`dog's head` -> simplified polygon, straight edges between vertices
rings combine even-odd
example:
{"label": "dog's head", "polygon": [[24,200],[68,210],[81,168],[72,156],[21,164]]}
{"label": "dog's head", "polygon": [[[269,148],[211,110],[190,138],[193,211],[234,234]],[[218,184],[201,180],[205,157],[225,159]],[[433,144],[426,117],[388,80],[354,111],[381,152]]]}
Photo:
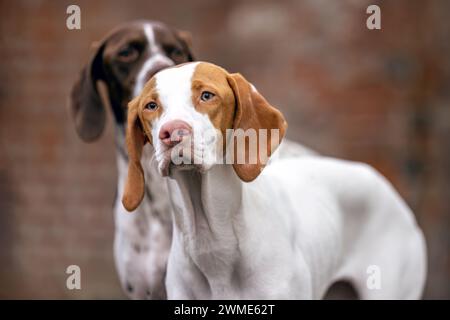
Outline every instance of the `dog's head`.
{"label": "dog's head", "polygon": [[106,112],[103,102],[111,106],[117,124],[124,124],[126,120],[126,107],[128,102],[141,91],[148,79],[161,69],[194,60],[190,46],[190,33],[173,29],[160,22],[140,21],[122,25],[113,30],[101,41],[97,44],[94,52],[89,62],[83,69],[78,80],[72,88],[70,100],[70,106],[77,132],[84,141],[92,141],[98,138],[104,130]]}
{"label": "dog's head", "polygon": [[160,173],[164,176],[170,175],[171,170],[194,170],[207,171],[214,165],[219,163],[232,164],[237,175],[244,181],[252,181],[260,174],[270,155],[278,145],[285,133],[287,124],[281,112],[269,104],[261,94],[241,74],[232,74],[213,64],[198,61],[166,69],[156,74],[145,86],[141,94],[129,103],[126,138],[128,151],[130,157],[128,175],[123,200],[124,207],[131,212],[141,203],[144,192],[144,177],[140,160],[144,144],[148,142],[152,144],[155,150],[155,156]]}

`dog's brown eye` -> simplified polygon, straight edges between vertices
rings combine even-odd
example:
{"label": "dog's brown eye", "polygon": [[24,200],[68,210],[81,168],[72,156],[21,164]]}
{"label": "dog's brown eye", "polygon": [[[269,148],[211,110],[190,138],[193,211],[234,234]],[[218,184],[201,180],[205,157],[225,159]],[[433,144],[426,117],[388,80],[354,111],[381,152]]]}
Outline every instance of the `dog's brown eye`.
{"label": "dog's brown eye", "polygon": [[135,46],[130,45],[121,49],[118,53],[118,57],[121,61],[126,62],[130,62],[135,61],[139,54],[139,52]]}
{"label": "dog's brown eye", "polygon": [[150,111],[155,111],[158,107],[158,106],[155,102],[152,102],[148,103],[145,107],[145,109],[152,110]]}
{"label": "dog's brown eye", "polygon": [[169,45],[164,47],[168,55],[174,58],[178,58],[180,57],[184,54],[182,50],[176,47],[172,46]]}
{"label": "dog's brown eye", "polygon": [[215,96],[214,94],[208,91],[203,91],[205,92],[202,92],[201,96],[201,100],[203,101],[207,101],[211,99]]}

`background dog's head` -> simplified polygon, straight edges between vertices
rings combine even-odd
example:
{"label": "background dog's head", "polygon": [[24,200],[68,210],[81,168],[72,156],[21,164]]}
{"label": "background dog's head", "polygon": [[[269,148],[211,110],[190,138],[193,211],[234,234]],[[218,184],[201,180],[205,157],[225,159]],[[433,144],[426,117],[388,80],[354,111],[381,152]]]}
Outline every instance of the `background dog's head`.
{"label": "background dog's head", "polygon": [[111,31],[105,38],[95,45],[95,51],[87,65],[83,69],[78,80],[72,88],[70,103],[71,111],[74,119],[77,132],[84,141],[93,141],[100,136],[104,129],[106,116],[105,103],[111,106],[117,124],[121,125],[125,123],[127,103],[142,90],[143,86],[151,76],[161,69],[194,60],[191,48],[191,38],[188,32],[176,30],[160,22],[144,21],[126,23]]}

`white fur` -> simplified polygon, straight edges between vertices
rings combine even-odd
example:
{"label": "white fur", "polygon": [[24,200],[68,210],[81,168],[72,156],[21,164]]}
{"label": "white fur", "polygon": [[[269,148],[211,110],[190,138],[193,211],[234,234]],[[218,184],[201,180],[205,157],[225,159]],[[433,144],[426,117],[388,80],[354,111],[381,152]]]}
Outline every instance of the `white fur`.
{"label": "white fur", "polygon": [[[424,239],[411,211],[386,179],[368,165],[317,156],[303,157],[292,155],[269,164],[255,181],[245,184],[238,178],[231,165],[215,165],[205,172],[173,168],[168,184],[173,210],[173,238],[167,270],[166,287],[169,299],[321,299],[332,282],[342,279],[350,281],[362,299],[416,299],[421,296],[426,276],[426,251]],[[165,122],[176,119],[187,121],[200,132],[210,125],[192,106],[191,80],[196,64],[189,65],[161,72],[157,77],[157,88],[164,110],[163,116],[154,123],[153,140],[158,148],[157,132]],[[367,268],[372,265],[378,266],[381,271],[381,289],[369,290]]]}
{"label": "white fur", "polygon": [[137,75],[133,92],[133,96],[139,95],[148,79],[146,79],[148,72],[158,63],[162,62],[170,66],[174,65],[173,61],[168,58],[162,53],[160,48],[156,44],[154,32],[152,24],[146,23],[143,27],[149,48],[149,56],[140,71]]}
{"label": "white fur", "polygon": [[[169,187],[174,209],[174,236],[169,260],[166,287],[170,299],[321,299],[332,282],[343,279],[352,283],[362,299],[416,299],[421,296],[426,274],[426,256],[423,236],[409,209],[387,181],[367,165],[320,157],[282,159],[268,166],[254,182],[246,184],[240,181],[230,165],[217,165],[205,173],[174,171]],[[381,290],[370,290],[366,284],[368,278],[367,269],[370,265],[380,266],[381,274]]]}
{"label": "white fur", "polygon": [[[156,88],[163,112],[160,117],[154,120],[152,124],[152,133],[156,154],[156,159],[159,164],[160,173],[168,158],[169,154],[166,154],[170,149],[159,140],[159,133],[163,124],[173,120],[182,120],[191,126],[195,137],[194,142],[194,148],[193,152],[194,156],[201,156],[207,159],[212,159],[213,155],[205,155],[206,147],[206,142],[201,133],[208,132],[216,132],[215,128],[211,122],[208,116],[197,111],[192,102],[191,79],[199,62],[194,62],[181,67],[166,69],[160,72],[155,76],[156,82]],[[205,160],[202,167],[208,168],[208,164]]]}
{"label": "white fur", "polygon": [[143,160],[147,165],[144,169],[146,178],[146,188],[151,188],[153,200],[148,199],[146,195],[143,201],[137,209],[132,213],[126,211],[121,202],[128,169],[128,164],[122,156],[118,155],[117,159],[118,165],[118,193],[114,207],[115,221],[114,258],[121,284],[128,297],[136,299],[158,299],[165,298],[165,271],[171,240],[171,216],[169,202],[166,195],[167,189],[165,181],[157,174],[156,166],[148,165],[154,152],[150,145],[144,149]]}

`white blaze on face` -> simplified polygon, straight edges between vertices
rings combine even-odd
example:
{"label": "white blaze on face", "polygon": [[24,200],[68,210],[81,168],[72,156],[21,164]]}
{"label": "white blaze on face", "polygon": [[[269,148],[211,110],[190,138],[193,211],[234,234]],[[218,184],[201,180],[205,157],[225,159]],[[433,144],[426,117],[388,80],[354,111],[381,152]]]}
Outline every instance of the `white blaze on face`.
{"label": "white blaze on face", "polygon": [[173,120],[181,120],[190,125],[193,131],[194,147],[193,153],[197,156],[198,154],[202,154],[202,159],[206,153],[215,152],[212,150],[206,150],[204,138],[204,133],[208,131],[217,132],[208,116],[197,111],[192,100],[192,79],[199,62],[185,64],[183,66],[166,69],[160,72],[155,76],[156,84],[156,89],[161,106],[163,109],[161,116],[152,123],[152,136],[158,162],[158,155],[167,149],[159,139],[159,133],[162,126],[166,123]]}
{"label": "white blaze on face", "polygon": [[163,108],[163,113],[160,119],[166,121],[179,119],[187,122],[192,125],[193,110],[195,110],[192,100],[192,78],[196,68],[199,63],[191,63],[178,67],[168,69],[162,71],[156,75],[156,89],[158,93],[158,96]]}
{"label": "white blaze on face", "polygon": [[138,96],[141,92],[147,80],[148,72],[153,69],[155,65],[160,64],[165,64],[168,66],[173,66],[174,62],[165,55],[156,44],[154,28],[152,24],[146,23],[143,27],[144,32],[147,40],[147,45],[149,49],[149,58],[145,61],[136,77],[135,86],[133,90],[133,97]]}

